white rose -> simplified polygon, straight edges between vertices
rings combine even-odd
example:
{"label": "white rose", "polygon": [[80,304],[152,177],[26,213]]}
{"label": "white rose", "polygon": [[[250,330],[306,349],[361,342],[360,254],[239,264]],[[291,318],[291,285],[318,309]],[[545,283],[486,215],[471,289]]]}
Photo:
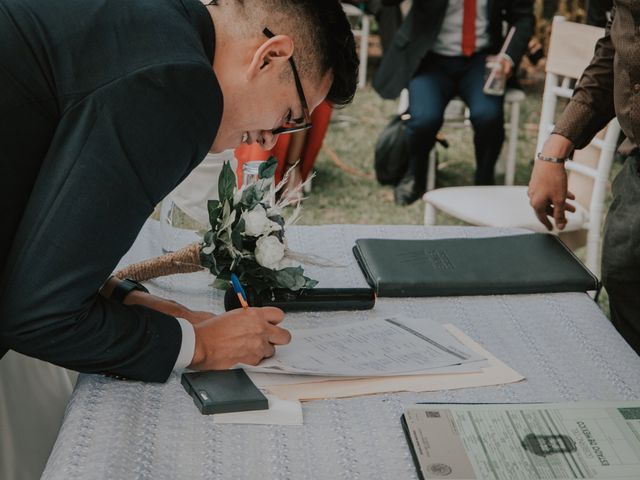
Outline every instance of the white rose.
{"label": "white rose", "polygon": [[257,263],[264,267],[271,269],[278,269],[280,262],[284,256],[285,248],[283,244],[274,236],[263,236],[256,241],[255,255]]}
{"label": "white rose", "polygon": [[245,221],[245,229],[244,231],[245,235],[254,236],[260,236],[281,229],[280,225],[272,221],[267,217],[267,213],[265,209],[262,205],[258,204],[255,208],[250,211],[244,211],[241,218]]}

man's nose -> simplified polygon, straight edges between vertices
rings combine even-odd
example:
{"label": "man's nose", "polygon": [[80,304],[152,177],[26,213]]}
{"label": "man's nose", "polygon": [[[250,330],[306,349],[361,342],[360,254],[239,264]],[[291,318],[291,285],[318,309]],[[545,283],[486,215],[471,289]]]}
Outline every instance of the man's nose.
{"label": "man's nose", "polygon": [[260,145],[263,150],[271,150],[275,145],[278,139],[279,135],[274,135],[271,131],[265,130],[261,132],[262,141]]}

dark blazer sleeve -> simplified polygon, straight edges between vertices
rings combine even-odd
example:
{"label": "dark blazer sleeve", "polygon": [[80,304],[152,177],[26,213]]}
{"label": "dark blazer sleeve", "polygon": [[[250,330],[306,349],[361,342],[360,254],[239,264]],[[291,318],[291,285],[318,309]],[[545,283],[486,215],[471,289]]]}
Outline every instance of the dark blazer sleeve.
{"label": "dark blazer sleeve", "polygon": [[98,295],[99,288],[131,245],[156,204],[203,159],[216,134],[222,111],[221,92],[211,68],[205,64],[185,63],[147,67],[102,87],[68,108],[63,114],[29,200],[3,275],[0,293],[0,338],[4,347],[81,372],[106,373],[148,381],[163,381],[168,378],[181,347],[181,330],[176,319],[142,307],[127,307]]}
{"label": "dark blazer sleeve", "polygon": [[610,34],[612,22],[615,17],[615,6],[611,16],[613,18],[608,22],[605,32],[605,36],[597,41],[594,56],[579,80],[569,103],[556,123],[553,133],[559,134],[571,140],[575,148],[580,149],[588,145],[591,140],[615,115],[614,88],[614,69],[615,49]]}
{"label": "dark blazer sleeve", "polygon": [[533,11],[533,0],[515,0],[506,2],[505,15],[505,19],[509,27],[516,27],[514,36],[508,47],[506,52],[514,62],[515,65],[518,65],[527,48],[529,42],[534,33],[535,17]]}

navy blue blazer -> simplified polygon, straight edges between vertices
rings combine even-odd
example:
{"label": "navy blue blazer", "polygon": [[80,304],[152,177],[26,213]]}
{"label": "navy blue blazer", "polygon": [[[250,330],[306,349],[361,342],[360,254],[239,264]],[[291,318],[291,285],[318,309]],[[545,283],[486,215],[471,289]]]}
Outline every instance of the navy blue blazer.
{"label": "navy blue blazer", "polygon": [[0,358],[8,348],[80,372],[101,372],[148,381],[165,381],[170,374],[181,346],[181,329],[176,319],[140,306],[127,307],[97,294],[100,287],[129,248],[156,204],[180,182],[205,156],[216,135],[222,114],[222,93],[212,69],[215,31],[207,9],[197,0],[0,0],[0,203],[3,207],[3,227],[0,243]]}

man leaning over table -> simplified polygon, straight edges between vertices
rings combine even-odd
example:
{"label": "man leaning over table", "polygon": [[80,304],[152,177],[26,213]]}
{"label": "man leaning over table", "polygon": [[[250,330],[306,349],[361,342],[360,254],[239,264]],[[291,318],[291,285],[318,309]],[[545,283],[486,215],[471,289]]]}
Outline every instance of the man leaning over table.
{"label": "man leaning over table", "polygon": [[[349,24],[337,0],[221,0],[205,5],[196,0],[59,0],[51,3],[32,0],[0,0],[0,197],[3,208],[3,234],[0,239],[0,357],[9,349],[73,370],[147,381],[165,382],[174,368],[223,369],[240,362],[255,364],[274,353],[274,345],[289,343],[290,333],[278,326],[284,314],[275,308],[255,308],[218,315],[194,311],[113,280],[105,282],[157,204],[211,151],[216,152],[254,142],[270,150],[280,134],[307,124],[311,111],[326,98],[337,106],[350,103],[356,90],[358,61]],[[293,58],[301,81],[296,83]]]}
{"label": "man leaning over table", "polygon": [[598,41],[593,59],[579,80],[572,98],[536,159],[529,186],[530,201],[538,218],[548,229],[552,228],[551,216],[558,230],[566,226],[565,210],[573,212],[575,208],[567,200],[574,200],[574,195],[567,191],[567,174],[563,164],[574,148],[583,148],[616,115],[627,138],[620,148],[620,152],[628,156],[622,169],[613,182],[613,200],[606,219],[603,244],[602,279],[609,296],[612,323],[631,346],[640,354],[640,94],[640,2],[631,0],[615,1],[612,19],[607,25],[604,37]]}

